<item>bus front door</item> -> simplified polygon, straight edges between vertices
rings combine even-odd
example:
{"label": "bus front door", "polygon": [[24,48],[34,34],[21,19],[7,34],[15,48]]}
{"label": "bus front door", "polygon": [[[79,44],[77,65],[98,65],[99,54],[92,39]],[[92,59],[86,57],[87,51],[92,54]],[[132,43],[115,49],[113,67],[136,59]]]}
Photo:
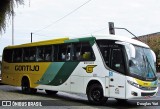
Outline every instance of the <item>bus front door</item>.
{"label": "bus front door", "polygon": [[109,84],[109,93],[110,97],[116,98],[125,99],[125,87],[126,89],[125,84],[125,76],[114,72],[110,71]]}
{"label": "bus front door", "polygon": [[126,79],[124,78],[126,78],[125,73],[125,69],[124,58],[122,49],[119,47],[115,48],[112,48],[111,53],[110,62],[110,66],[112,70],[110,70],[109,75],[109,86],[110,90],[109,88],[110,97],[118,98],[123,99],[125,99],[125,95],[126,91],[125,82]]}

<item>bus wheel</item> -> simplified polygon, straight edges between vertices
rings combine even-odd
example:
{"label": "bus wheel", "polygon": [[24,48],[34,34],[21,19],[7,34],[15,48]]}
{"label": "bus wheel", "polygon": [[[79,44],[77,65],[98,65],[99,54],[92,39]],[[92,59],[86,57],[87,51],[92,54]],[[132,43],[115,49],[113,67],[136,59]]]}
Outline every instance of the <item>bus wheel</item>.
{"label": "bus wheel", "polygon": [[94,84],[90,86],[89,86],[87,90],[87,96],[90,103],[98,105],[100,104],[107,103],[105,102],[109,99],[105,97],[104,97],[103,93],[103,89],[101,85],[99,84]]}
{"label": "bus wheel", "polygon": [[37,91],[38,90],[34,88],[30,88],[30,92],[31,94],[35,94]]}
{"label": "bus wheel", "polygon": [[46,90],[44,91],[49,95],[53,95],[57,93],[58,91]]}
{"label": "bus wheel", "polygon": [[120,99],[116,98],[117,102],[122,103],[126,103],[127,101],[127,99]]}
{"label": "bus wheel", "polygon": [[21,85],[22,91],[22,93],[29,94],[30,92],[30,84],[28,78],[23,78],[22,81]]}

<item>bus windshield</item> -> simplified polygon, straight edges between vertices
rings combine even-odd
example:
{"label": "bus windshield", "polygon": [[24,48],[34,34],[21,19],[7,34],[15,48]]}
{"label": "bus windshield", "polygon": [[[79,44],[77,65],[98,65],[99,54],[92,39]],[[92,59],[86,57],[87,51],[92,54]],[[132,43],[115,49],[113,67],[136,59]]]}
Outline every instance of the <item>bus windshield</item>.
{"label": "bus windshield", "polygon": [[130,65],[129,64],[129,69],[131,74],[134,74],[141,77],[146,79],[147,80],[151,80],[156,77],[156,70],[155,63],[153,57],[153,56],[150,49],[146,48],[143,48],[138,46],[134,46],[135,48],[135,58],[132,58],[129,63]]}

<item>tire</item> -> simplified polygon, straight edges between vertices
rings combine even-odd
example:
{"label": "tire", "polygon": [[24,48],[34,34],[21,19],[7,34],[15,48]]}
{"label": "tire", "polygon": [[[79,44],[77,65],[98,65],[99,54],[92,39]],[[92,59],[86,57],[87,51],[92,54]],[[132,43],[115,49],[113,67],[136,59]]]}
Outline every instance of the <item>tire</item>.
{"label": "tire", "polygon": [[36,90],[38,89],[30,88],[30,83],[28,78],[23,78],[22,81],[21,85],[22,93],[27,94],[34,94],[38,91]]}
{"label": "tire", "polygon": [[122,103],[126,103],[127,101],[127,99],[122,99],[116,98],[117,102]]}
{"label": "tire", "polygon": [[22,93],[27,94],[31,93],[30,92],[30,84],[28,78],[23,78],[21,84]]}
{"label": "tire", "polygon": [[37,91],[38,90],[34,88],[30,88],[30,92],[31,94],[35,94]]}
{"label": "tire", "polygon": [[91,104],[95,104],[98,105],[103,104],[104,106],[104,102],[105,104],[108,99],[109,98],[104,97],[103,93],[103,89],[101,85],[99,84],[94,84],[90,86],[89,86],[87,90],[87,94],[88,100]]}
{"label": "tire", "polygon": [[55,95],[58,91],[46,90],[44,91],[49,95]]}

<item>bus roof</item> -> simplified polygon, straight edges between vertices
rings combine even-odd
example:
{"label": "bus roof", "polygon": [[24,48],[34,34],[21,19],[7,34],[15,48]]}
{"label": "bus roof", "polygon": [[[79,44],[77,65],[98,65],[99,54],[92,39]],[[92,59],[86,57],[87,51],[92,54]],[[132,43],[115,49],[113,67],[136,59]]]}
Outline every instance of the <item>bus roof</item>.
{"label": "bus roof", "polygon": [[123,36],[111,35],[94,35],[86,37],[82,37],[76,38],[77,37],[73,38],[69,39],[70,38],[62,38],[50,40],[36,42],[23,44],[19,45],[5,47],[8,48],[14,48],[29,47],[36,46],[45,45],[56,44],[65,43],[74,42],[89,41],[93,40],[97,39],[95,40],[103,39],[110,40],[114,40],[126,42],[136,45],[144,47],[149,48],[149,46],[142,42],[134,39],[128,38]]}
{"label": "bus roof", "polygon": [[140,41],[130,38],[122,36],[112,35],[91,35],[97,39],[101,39],[114,40],[121,41],[133,44],[135,45],[144,47],[148,48],[150,47],[146,44]]}
{"label": "bus roof", "polygon": [[12,46],[8,46],[5,48],[15,48],[28,47],[36,46],[45,45],[56,44],[60,43],[64,43],[65,40],[69,40],[69,38],[60,38],[58,39],[48,40],[36,42],[23,44],[19,45]]}

